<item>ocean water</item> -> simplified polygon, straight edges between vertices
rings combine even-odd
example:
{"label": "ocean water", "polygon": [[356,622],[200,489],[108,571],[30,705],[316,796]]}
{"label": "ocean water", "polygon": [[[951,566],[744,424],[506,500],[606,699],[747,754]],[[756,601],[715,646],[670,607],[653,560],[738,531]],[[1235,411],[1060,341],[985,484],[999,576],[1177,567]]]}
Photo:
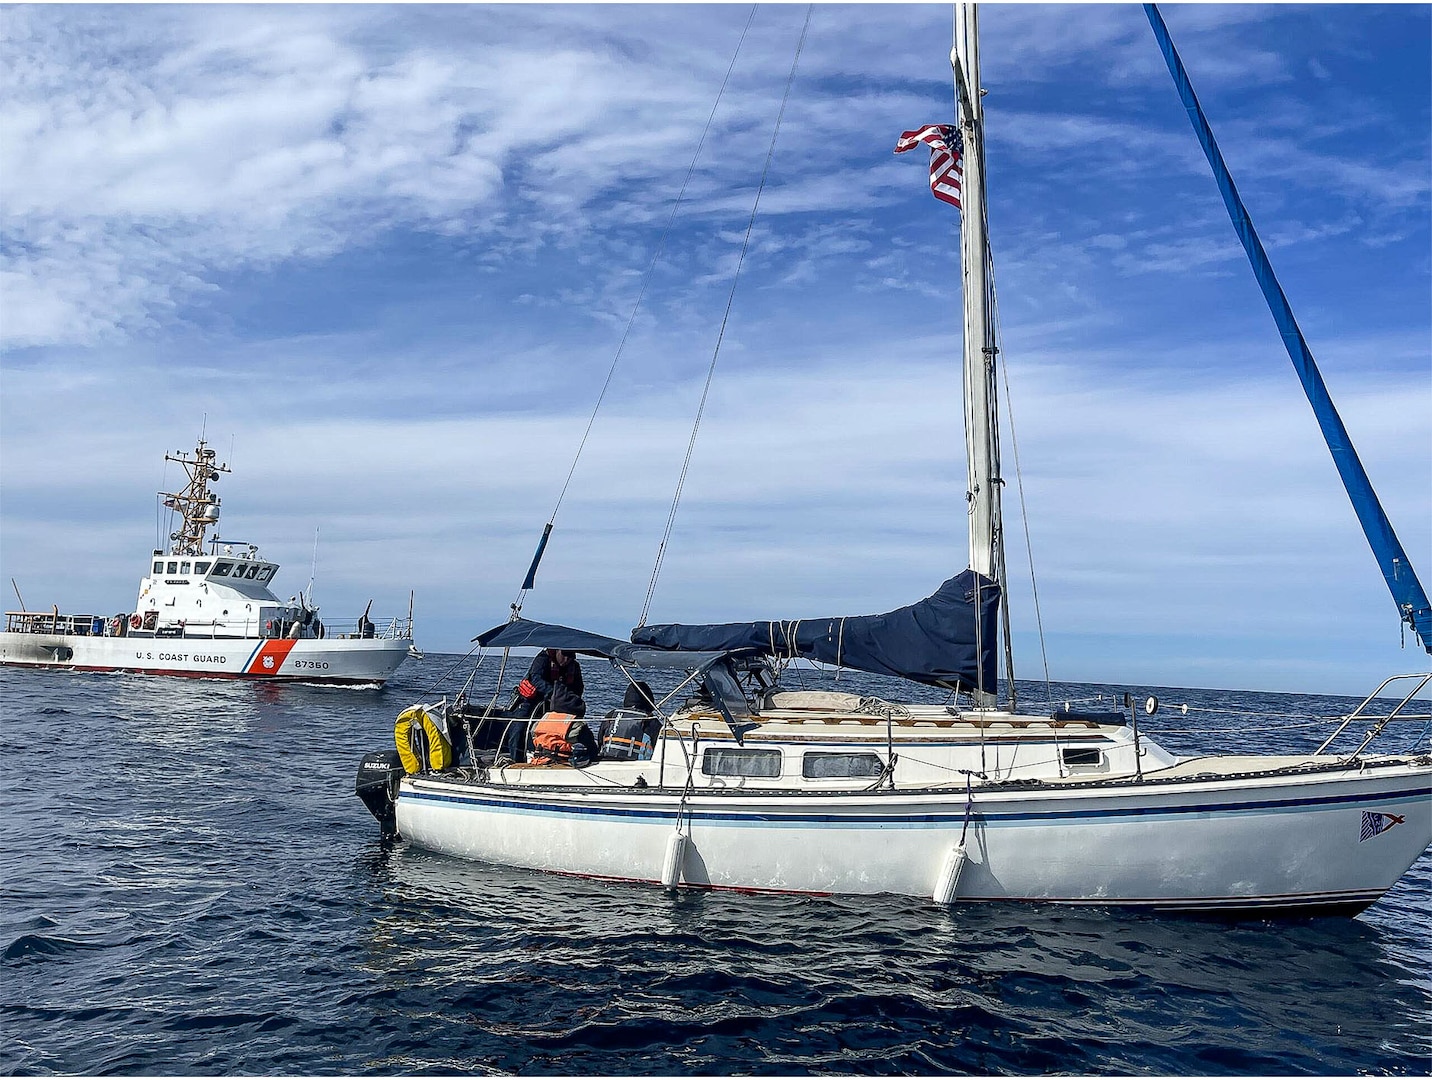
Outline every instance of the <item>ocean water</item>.
{"label": "ocean water", "polygon": [[[390,745],[392,721],[403,706],[455,688],[470,666],[453,656],[407,662],[383,691],[0,670],[0,738],[7,777],[0,865],[0,1074],[906,1074],[1427,1075],[1432,1066],[1432,857],[1425,855],[1388,895],[1359,917],[1242,922],[1028,905],[941,908],[898,896],[824,899],[689,892],[570,879],[461,862],[385,841],[352,789],[361,754]],[[1106,702],[1126,689],[1159,695],[1164,705],[1142,728],[1177,751],[1312,749],[1352,701],[1342,698],[1057,684],[1025,686],[1028,700]],[[588,701],[600,710],[620,696],[608,673],[587,661]],[[842,675],[840,688],[890,694],[882,680]],[[1427,735],[1406,725],[1384,740],[1398,750]],[[473,693],[491,692],[489,660]],[[808,685],[828,684],[830,675],[805,672]]]}

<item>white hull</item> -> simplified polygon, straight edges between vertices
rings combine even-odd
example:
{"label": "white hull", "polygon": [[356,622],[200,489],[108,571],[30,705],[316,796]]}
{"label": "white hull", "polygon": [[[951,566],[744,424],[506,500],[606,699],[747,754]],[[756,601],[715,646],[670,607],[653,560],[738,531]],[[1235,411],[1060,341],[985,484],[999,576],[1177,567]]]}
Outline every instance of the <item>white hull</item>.
{"label": "white hull", "polygon": [[220,638],[131,636],[120,637],[0,632],[0,664],[79,671],[124,672],[185,677],[352,683],[383,683],[410,653],[410,638],[326,638],[322,639]]}
{"label": "white hull", "polygon": [[[1239,775],[1140,782],[1049,784],[1038,790],[974,790],[965,846],[969,855],[955,885],[954,901],[1032,901],[1234,910],[1306,908],[1359,911],[1386,891],[1432,842],[1432,762],[1399,760],[1394,764],[1277,776]],[[680,867],[680,885],[820,894],[894,893],[931,898],[966,820],[966,792],[959,789],[865,792],[699,791],[687,797],[681,819],[688,838]],[[398,832],[414,845],[448,854],[535,870],[658,883],[683,801],[679,788],[636,793],[631,787],[477,783],[428,775],[403,778],[395,807]],[[1402,820],[1367,837],[1364,813],[1377,815],[1376,824]]]}

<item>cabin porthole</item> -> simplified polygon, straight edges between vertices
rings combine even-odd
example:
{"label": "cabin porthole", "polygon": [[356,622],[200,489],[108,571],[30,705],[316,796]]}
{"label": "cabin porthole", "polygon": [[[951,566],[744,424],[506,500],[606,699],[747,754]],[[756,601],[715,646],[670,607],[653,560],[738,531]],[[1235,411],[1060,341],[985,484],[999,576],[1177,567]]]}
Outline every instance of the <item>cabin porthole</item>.
{"label": "cabin porthole", "polygon": [[775,778],[781,775],[782,754],[780,750],[708,748],[703,751],[702,772],[708,776]]}
{"label": "cabin porthole", "polygon": [[1086,747],[1063,747],[1060,752],[1062,765],[1071,773],[1099,772],[1106,771],[1108,767],[1101,749]]}

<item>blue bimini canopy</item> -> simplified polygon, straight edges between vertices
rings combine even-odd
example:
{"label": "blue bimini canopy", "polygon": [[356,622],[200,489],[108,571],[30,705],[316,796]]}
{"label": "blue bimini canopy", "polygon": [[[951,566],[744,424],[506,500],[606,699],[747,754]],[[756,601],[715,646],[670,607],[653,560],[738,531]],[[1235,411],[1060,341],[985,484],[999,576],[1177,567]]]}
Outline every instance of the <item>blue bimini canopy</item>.
{"label": "blue bimini canopy", "polygon": [[[710,667],[735,652],[737,658],[743,654],[735,650],[702,651],[655,649],[638,645],[619,639],[560,625],[537,622],[519,618],[491,629],[473,639],[485,648],[553,648],[576,654],[601,657],[636,667],[670,669],[698,672]],[[756,655],[758,651],[747,649],[744,655]]]}
{"label": "blue bimini canopy", "polygon": [[717,624],[664,624],[639,627],[632,631],[632,643],[658,648],[707,651],[753,650],[775,657],[797,657],[948,688],[996,690],[996,646],[999,585],[968,569],[943,584],[929,598],[884,614],[816,619]]}
{"label": "blue bimini canopy", "polygon": [[574,653],[611,657],[614,649],[630,646],[620,639],[555,624],[548,624],[521,619],[516,619],[485,632],[472,639],[482,646],[499,648],[518,647],[552,648]]}

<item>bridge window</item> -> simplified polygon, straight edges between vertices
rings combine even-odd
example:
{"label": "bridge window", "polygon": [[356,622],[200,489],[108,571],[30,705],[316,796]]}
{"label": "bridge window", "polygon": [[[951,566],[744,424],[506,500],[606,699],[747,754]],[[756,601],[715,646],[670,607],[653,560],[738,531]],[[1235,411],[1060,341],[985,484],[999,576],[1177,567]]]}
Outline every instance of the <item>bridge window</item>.
{"label": "bridge window", "polygon": [[777,750],[768,750],[708,748],[703,753],[702,772],[709,776],[724,776],[772,778],[781,776],[781,752]]}
{"label": "bridge window", "polygon": [[191,571],[191,562],[185,561],[181,563],[179,573],[188,575]]}
{"label": "bridge window", "polygon": [[155,561],[153,564],[153,574],[158,575],[162,574],[164,565],[162,561]]}
{"label": "bridge window", "polygon": [[178,574],[178,560],[169,561],[167,565],[167,574]]}
{"label": "bridge window", "polygon": [[213,575],[216,578],[228,576],[231,569],[231,564],[220,561],[215,564]]}
{"label": "bridge window", "polygon": [[808,752],[803,756],[802,765],[803,776],[808,779],[843,778],[877,778],[883,773],[883,761],[874,753],[842,753]]}
{"label": "bridge window", "polygon": [[274,568],[270,566],[261,567],[258,577],[258,581],[267,581],[272,574]]}
{"label": "bridge window", "polygon": [[244,577],[247,579],[251,579],[255,578],[258,570],[258,566],[250,566],[245,570]]}
{"label": "bridge window", "polygon": [[208,573],[212,564],[207,561],[201,561],[194,564],[194,573],[198,575],[204,575]]}

